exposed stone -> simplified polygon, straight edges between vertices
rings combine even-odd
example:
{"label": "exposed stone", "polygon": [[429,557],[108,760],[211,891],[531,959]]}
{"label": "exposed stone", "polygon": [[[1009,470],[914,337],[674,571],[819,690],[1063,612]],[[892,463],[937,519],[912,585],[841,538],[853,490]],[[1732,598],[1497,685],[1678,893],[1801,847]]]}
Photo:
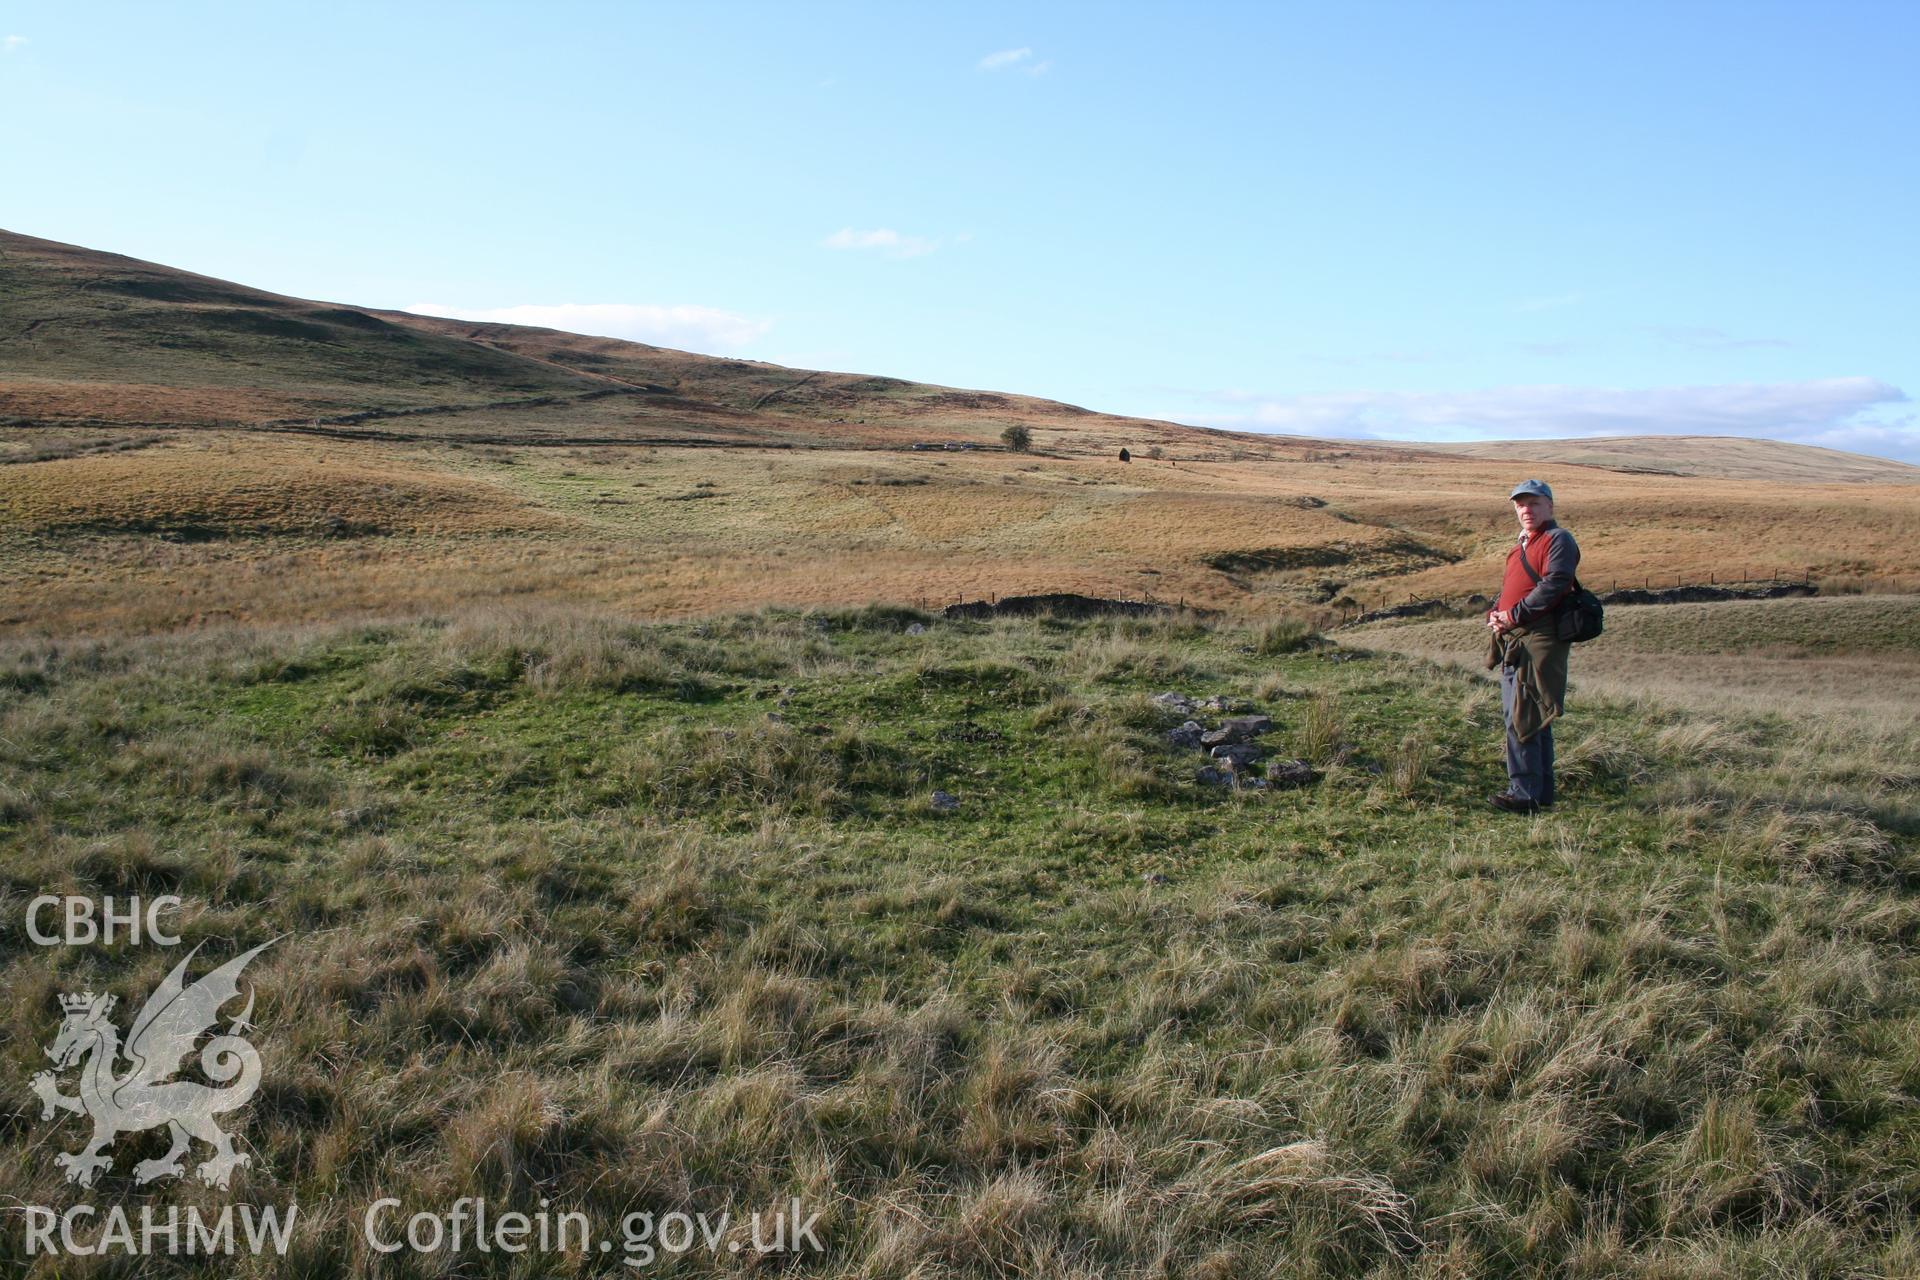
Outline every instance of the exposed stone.
{"label": "exposed stone", "polygon": [[1228,718],[1217,729],[1209,731],[1202,736],[1201,743],[1209,747],[1224,744],[1243,743],[1258,735],[1268,732],[1272,727],[1271,718],[1265,715],[1245,715]]}
{"label": "exposed stone", "polygon": [[1194,720],[1187,720],[1183,724],[1167,733],[1168,744],[1177,749],[1199,750],[1203,747],[1204,726],[1199,722]]}
{"label": "exposed stone", "polygon": [[1274,759],[1267,762],[1265,773],[1267,780],[1278,787],[1296,787],[1308,785],[1315,781],[1318,775],[1308,761],[1300,759],[1283,760]]}
{"label": "exposed stone", "polygon": [[1254,744],[1224,744],[1213,747],[1210,754],[1214,760],[1225,762],[1237,772],[1258,762],[1261,755],[1260,749]]}
{"label": "exposed stone", "polygon": [[960,806],[959,799],[943,790],[934,790],[931,795],[930,804],[933,809],[938,812],[951,812],[957,810]]}

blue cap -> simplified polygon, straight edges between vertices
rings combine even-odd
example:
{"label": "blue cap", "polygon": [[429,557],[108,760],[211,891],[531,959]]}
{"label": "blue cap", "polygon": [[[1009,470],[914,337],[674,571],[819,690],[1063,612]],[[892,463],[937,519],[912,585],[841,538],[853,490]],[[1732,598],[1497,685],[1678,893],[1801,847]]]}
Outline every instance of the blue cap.
{"label": "blue cap", "polygon": [[1552,491],[1546,483],[1537,479],[1527,479],[1516,486],[1509,495],[1510,499],[1517,498],[1524,494],[1532,494],[1543,498],[1549,502],[1553,501]]}

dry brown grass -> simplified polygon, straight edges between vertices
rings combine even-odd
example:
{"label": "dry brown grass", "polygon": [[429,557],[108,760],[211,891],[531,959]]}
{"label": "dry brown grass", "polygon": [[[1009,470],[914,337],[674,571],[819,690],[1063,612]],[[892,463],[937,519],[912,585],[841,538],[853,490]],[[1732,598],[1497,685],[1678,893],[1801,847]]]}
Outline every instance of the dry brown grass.
{"label": "dry brown grass", "polygon": [[[665,618],[777,604],[946,603],[1036,591],[1155,599],[1259,617],[1439,591],[1491,590],[1509,534],[1487,463],[1118,463],[1104,457],[1021,457],[993,452],[678,447],[474,448],[222,432],[169,433],[162,443],[133,452],[79,456],[0,469],[0,539],[15,572],[0,587],[0,626],[46,631],[157,630],[214,618],[311,619],[430,612],[474,601],[523,599],[600,602]],[[1654,555],[1690,582],[1713,573],[1709,558],[1736,544],[1755,561],[1786,558],[1816,545],[1871,549],[1844,562],[1892,573],[1910,566],[1920,549],[1920,488],[1850,489],[1851,499],[1887,497],[1886,507],[1844,500],[1835,490],[1773,487],[1697,497],[1723,532],[1676,539],[1666,533],[1683,505],[1676,494],[1660,505],[1645,487],[1674,481],[1611,477],[1597,494],[1573,490],[1567,500],[1632,514],[1642,523],[1609,527],[1568,518],[1579,529],[1593,582],[1605,586],[1604,565],[1641,563]],[[1405,574],[1430,547],[1434,553],[1464,558]],[[1905,543],[1888,532],[1914,525]]]}
{"label": "dry brown grass", "polygon": [[491,532],[532,533],[564,529],[572,522],[489,482],[448,474],[444,469],[366,451],[317,451],[297,441],[192,441],[130,453],[100,454],[14,466],[0,473],[0,534],[39,536],[81,533],[172,533],[198,537],[325,533],[332,521],[351,531],[451,535]]}
{"label": "dry brown grass", "polygon": [[[1623,464],[1666,444],[1604,442],[1603,466],[1230,433],[1096,413],[1032,397],[723,359],[553,331],[432,319],[294,299],[85,249],[0,232],[0,282],[27,325],[5,337],[0,431],[31,433],[33,462],[0,473],[0,549],[15,572],[0,588],[0,627],[100,631],[166,628],[211,618],[289,619],[438,610],[452,600],[594,600],[665,617],[761,606],[928,601],[1054,591],[1184,602],[1246,616],[1493,590],[1514,531],[1504,494],[1522,471],[1543,471],[1561,490],[1560,516],[1581,540],[1587,584],[1785,575],[1852,584],[1920,578],[1920,484],[1892,482],[1918,471],[1752,441],[1685,445],[1688,477]],[[66,456],[59,427],[96,441],[103,423],[165,434],[168,444],[113,456]],[[998,433],[1016,422],[1032,431],[1034,453],[1002,452]],[[312,530],[384,535],[317,547]]]}
{"label": "dry brown grass", "polygon": [[205,424],[230,423],[306,414],[309,401],[304,397],[256,389],[210,386],[177,386],[149,383],[58,380],[10,376],[0,383],[0,418],[83,421],[94,419],[135,424],[155,422]]}

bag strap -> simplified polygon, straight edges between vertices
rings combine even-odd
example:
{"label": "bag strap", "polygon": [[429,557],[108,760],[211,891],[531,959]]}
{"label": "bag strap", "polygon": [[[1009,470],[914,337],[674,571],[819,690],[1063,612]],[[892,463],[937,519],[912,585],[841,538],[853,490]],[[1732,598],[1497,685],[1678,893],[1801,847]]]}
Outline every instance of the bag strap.
{"label": "bag strap", "polygon": [[[1522,545],[1520,549],[1523,566],[1536,585],[1543,581],[1542,577],[1533,567],[1527,555],[1527,547]],[[1572,579],[1567,595],[1563,600],[1570,599],[1573,593],[1581,589],[1576,575]],[[1561,531],[1557,525],[1549,534],[1549,538]]]}

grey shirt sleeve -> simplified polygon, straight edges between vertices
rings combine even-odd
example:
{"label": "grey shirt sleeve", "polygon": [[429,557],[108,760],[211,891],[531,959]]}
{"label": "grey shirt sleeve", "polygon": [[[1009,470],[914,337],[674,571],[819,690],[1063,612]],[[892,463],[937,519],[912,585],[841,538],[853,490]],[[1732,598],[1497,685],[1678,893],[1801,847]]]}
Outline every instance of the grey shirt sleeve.
{"label": "grey shirt sleeve", "polygon": [[1572,534],[1563,528],[1550,530],[1546,567],[1541,579],[1524,598],[1513,607],[1514,622],[1524,624],[1556,607],[1571,590],[1580,554]]}

